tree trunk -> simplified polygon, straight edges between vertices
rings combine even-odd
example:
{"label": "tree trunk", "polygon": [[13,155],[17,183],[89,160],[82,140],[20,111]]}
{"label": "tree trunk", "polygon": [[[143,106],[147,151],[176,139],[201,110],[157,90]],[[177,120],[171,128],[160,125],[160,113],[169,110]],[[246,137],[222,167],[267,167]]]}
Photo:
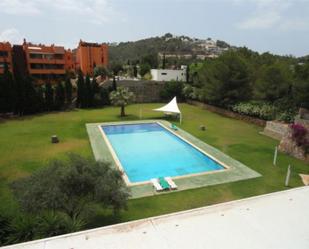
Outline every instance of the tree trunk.
{"label": "tree trunk", "polygon": [[125,107],[123,104],[121,107],[121,117],[124,117],[125,115]]}

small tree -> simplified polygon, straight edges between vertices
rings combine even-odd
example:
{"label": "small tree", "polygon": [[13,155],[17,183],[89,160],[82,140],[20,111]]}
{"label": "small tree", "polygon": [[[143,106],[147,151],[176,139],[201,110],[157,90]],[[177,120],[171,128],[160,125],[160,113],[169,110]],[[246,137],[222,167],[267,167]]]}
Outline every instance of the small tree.
{"label": "small tree", "polygon": [[67,161],[54,160],[46,167],[25,178],[15,181],[12,185],[14,194],[24,211],[34,213],[45,211],[64,212],[73,219],[84,215],[90,205],[95,203],[100,204],[106,208],[111,208],[116,214],[121,208],[126,208],[126,204],[129,194],[127,187],[126,187],[119,171],[115,169],[105,162],[97,162],[93,160],[87,159],[77,155],[70,154]]}
{"label": "small tree", "polygon": [[71,80],[69,76],[67,76],[65,82],[65,95],[66,103],[70,104],[72,101],[72,85]]}
{"label": "small tree", "polygon": [[84,108],[85,102],[85,87],[84,78],[83,74],[81,70],[78,71],[77,88],[77,107]]}
{"label": "small tree", "polygon": [[135,98],[134,93],[129,91],[128,88],[119,87],[116,91],[112,91],[110,94],[110,100],[113,105],[122,107],[121,108],[121,112],[120,115],[121,117],[125,116],[125,106],[126,106],[134,101]]}
{"label": "small tree", "polygon": [[100,100],[100,88],[95,77],[93,77],[91,84],[91,92],[92,106],[96,106]]}
{"label": "small tree", "polygon": [[0,76],[0,112],[10,112],[14,111],[16,103],[16,95],[15,83],[12,75],[9,69],[8,63],[4,63],[4,70],[3,75]]}
{"label": "small tree", "polygon": [[56,87],[55,92],[55,106],[58,110],[62,108],[64,104],[65,100],[65,91],[63,86],[61,82],[59,82]]}
{"label": "small tree", "polygon": [[89,75],[87,73],[85,81],[85,107],[91,107],[93,104],[93,96],[91,84]]}
{"label": "small tree", "polygon": [[47,82],[45,85],[45,100],[46,108],[49,112],[50,111],[53,109],[54,105],[54,91],[52,86],[50,82]]}
{"label": "small tree", "polygon": [[100,66],[96,66],[94,69],[94,77],[101,76],[103,78],[104,78],[108,75],[108,71],[107,70],[103,65],[98,65]]}

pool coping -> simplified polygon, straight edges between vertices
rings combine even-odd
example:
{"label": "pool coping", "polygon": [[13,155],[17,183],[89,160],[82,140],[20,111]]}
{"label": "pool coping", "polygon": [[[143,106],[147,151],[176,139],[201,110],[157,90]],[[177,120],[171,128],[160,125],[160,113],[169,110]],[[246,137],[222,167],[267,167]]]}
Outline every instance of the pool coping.
{"label": "pool coping", "polygon": [[[155,123],[157,124],[183,141],[187,143],[200,152],[211,159],[219,164],[224,168],[220,169],[200,172],[198,173],[194,173],[176,176],[169,176],[170,178],[174,180],[189,177],[207,174],[216,173],[223,170],[228,170],[231,168],[230,167],[205,151],[198,147],[197,146],[181,136],[181,135],[176,133],[174,129],[170,129],[163,124],[157,121],[156,122],[152,122],[150,123]],[[122,176],[127,186],[134,186],[146,184],[152,184],[150,179],[147,181],[131,182],[126,172],[113,147],[102,127],[103,126],[123,125],[125,124],[112,124],[114,125],[104,123],[99,125],[98,126],[104,140],[107,145],[117,167],[122,173]],[[126,124],[129,125],[131,124]]]}
{"label": "pool coping", "polygon": [[[220,164],[226,168],[224,169],[173,177],[172,178],[178,187],[178,190],[173,190],[173,192],[178,191],[195,188],[231,182],[259,177],[261,175],[240,162],[232,158],[215,148],[209,145],[178,127],[177,131],[173,130],[170,122],[163,120],[137,120],[135,121],[107,122],[86,124],[86,128],[89,136],[90,142],[94,156],[97,161],[106,161],[110,162],[112,166],[124,172],[120,162],[105,134],[101,128],[102,125],[119,125],[145,123],[157,123],[181,139],[188,143]],[[153,188],[151,182],[147,181],[145,182],[131,183],[124,173],[124,179],[131,192],[131,198],[137,198],[164,193],[169,193],[172,191],[164,192],[156,192]]]}

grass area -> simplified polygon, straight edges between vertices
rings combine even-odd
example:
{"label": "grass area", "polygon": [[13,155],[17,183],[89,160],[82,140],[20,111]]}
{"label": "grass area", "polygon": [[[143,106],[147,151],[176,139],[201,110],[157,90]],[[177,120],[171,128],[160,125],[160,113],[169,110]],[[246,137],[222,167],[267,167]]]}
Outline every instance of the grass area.
{"label": "grass area", "polygon": [[[183,104],[179,106],[183,112],[184,121],[182,125],[177,124],[183,129],[209,144],[217,148],[261,174],[263,176],[254,179],[189,190],[138,199],[130,200],[128,210],[121,213],[119,217],[108,217],[104,211],[99,209],[97,215],[90,225],[92,227],[168,213],[252,196],[287,189],[284,184],[287,166],[292,164],[292,174],[289,188],[303,185],[298,175],[300,173],[309,173],[309,167],[305,163],[286,155],[279,153],[277,166],[272,166],[273,153],[278,141],[269,138],[259,134],[262,128],[242,121],[226,118],[194,106]],[[31,174],[35,170],[46,165],[49,159],[64,158],[67,152],[75,152],[87,156],[93,156],[85,126],[86,123],[107,122],[122,120],[134,120],[139,118],[140,110],[142,109],[143,119],[155,119],[160,118],[160,114],[150,110],[161,105],[155,104],[130,105],[126,111],[129,115],[122,119],[119,116],[119,108],[110,107],[102,109],[80,110],[38,115],[0,123],[0,211],[13,215],[18,212],[18,208],[10,192],[9,183],[15,179]],[[50,138],[52,134],[57,134],[61,142],[57,144],[50,144]],[[206,131],[199,131],[200,124],[206,125]]]}

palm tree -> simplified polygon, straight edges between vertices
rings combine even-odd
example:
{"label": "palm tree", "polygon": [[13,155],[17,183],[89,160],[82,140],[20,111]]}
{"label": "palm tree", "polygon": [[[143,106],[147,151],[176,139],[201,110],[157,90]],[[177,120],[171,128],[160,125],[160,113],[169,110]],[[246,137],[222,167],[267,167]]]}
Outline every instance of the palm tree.
{"label": "palm tree", "polygon": [[134,93],[129,91],[128,88],[119,87],[116,91],[112,91],[110,94],[110,100],[113,105],[122,107],[121,108],[121,111],[120,116],[123,117],[125,116],[125,106],[126,106],[134,101],[135,97]]}

